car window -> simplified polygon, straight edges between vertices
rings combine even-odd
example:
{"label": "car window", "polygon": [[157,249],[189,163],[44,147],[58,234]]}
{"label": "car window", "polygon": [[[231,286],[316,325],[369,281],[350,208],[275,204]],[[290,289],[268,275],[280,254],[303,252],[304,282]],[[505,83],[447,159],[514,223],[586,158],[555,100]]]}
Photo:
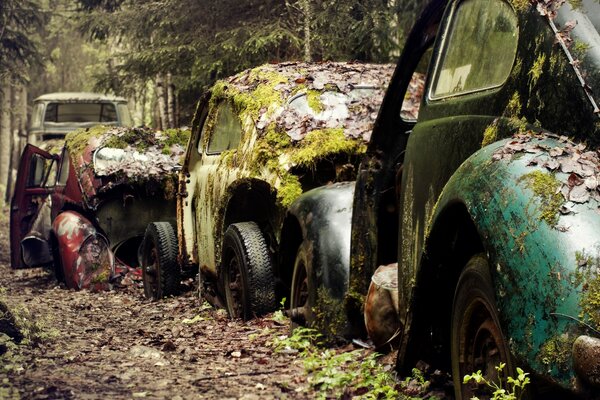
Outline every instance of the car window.
{"label": "car window", "polygon": [[115,105],[110,103],[49,103],[46,108],[46,112],[44,118],[45,122],[53,122],[57,123],[72,122],[117,122],[117,115]]}
{"label": "car window", "polygon": [[60,170],[57,182],[57,185],[64,186],[65,186],[68,178],[69,172],[69,164],[70,166],[68,153],[66,149],[63,151],[63,155],[61,159],[61,163]]}
{"label": "car window", "polygon": [[403,120],[410,121],[416,121],[418,118],[421,102],[424,91],[427,68],[429,64],[432,54],[433,46],[430,46],[423,54],[412,76],[406,91],[401,108],[400,116]]}
{"label": "car window", "polygon": [[488,89],[499,86],[507,79],[513,64],[516,52],[518,35],[517,30],[517,17],[510,5],[503,1],[475,0],[465,0],[458,3],[451,21],[436,72],[433,89],[430,95],[432,99],[443,98]]}
{"label": "car window", "polygon": [[207,151],[208,154],[217,154],[227,150],[237,148],[238,145],[241,139],[242,130],[240,121],[229,103],[223,102],[219,106],[213,131],[209,140]]}
{"label": "car window", "polygon": [[127,126],[125,127],[133,126],[133,122],[127,104],[121,103],[120,102],[117,106],[118,111],[120,118],[120,122],[121,126]]}
{"label": "car window", "polygon": [[29,174],[26,185],[28,188],[37,187],[53,187],[56,181],[56,172],[57,166],[55,160],[45,158],[38,154],[33,154],[30,160]]}
{"label": "car window", "polygon": [[44,113],[44,104],[42,103],[38,103],[34,105],[34,108],[31,115],[31,125],[30,123],[31,128],[35,128],[39,129],[41,127]]}

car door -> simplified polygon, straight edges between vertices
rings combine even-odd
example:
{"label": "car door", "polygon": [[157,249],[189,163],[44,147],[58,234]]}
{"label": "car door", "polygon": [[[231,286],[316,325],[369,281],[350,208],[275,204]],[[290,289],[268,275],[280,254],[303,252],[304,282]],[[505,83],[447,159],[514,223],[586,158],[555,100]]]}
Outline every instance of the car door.
{"label": "car door", "polygon": [[[457,0],[450,4],[432,60],[431,77],[427,84],[425,98],[418,121],[408,139],[402,174],[401,195],[401,236],[399,258],[400,265],[399,281],[404,286],[400,296],[409,296],[418,270],[429,222],[437,199],[449,179],[462,162],[484,145],[486,128],[494,125],[494,120],[502,115],[507,101],[511,97],[510,86],[506,84],[514,64],[518,42],[517,14],[508,2],[501,0]],[[401,297],[401,303],[408,304],[409,300]]]}
{"label": "car door", "polygon": [[228,164],[224,153],[236,152],[242,136],[242,124],[230,101],[222,100],[210,108],[206,119],[201,129],[197,147],[201,157],[195,160],[194,165],[190,165],[190,182],[193,193],[191,197],[191,211],[195,226],[199,266],[204,270],[214,274],[216,270],[215,251],[216,247],[215,238],[216,229],[220,229],[218,224],[222,219],[221,212],[223,211],[226,192],[229,185],[238,175],[239,170]]}
{"label": "car door", "polygon": [[[431,57],[431,50],[446,2],[439,0],[431,3],[416,23],[406,43],[381,107],[367,152],[361,162],[357,178],[353,205],[351,255],[350,292],[366,294],[373,274],[378,265],[393,263],[397,260],[399,197],[396,191],[402,171],[406,146],[419,113],[427,69],[428,62]],[[348,314],[356,316],[353,325],[360,326],[363,314],[357,311]]]}
{"label": "car door", "polygon": [[[22,268],[26,266],[22,259],[21,242],[31,231],[34,224],[40,224],[36,228],[43,235],[42,231],[50,229],[50,196],[54,191],[54,187],[57,175],[58,155],[53,155],[28,143],[23,152],[20,163],[14,192],[11,204],[10,220],[11,262],[12,268]],[[44,218],[40,217],[40,211],[46,206],[47,214]]]}

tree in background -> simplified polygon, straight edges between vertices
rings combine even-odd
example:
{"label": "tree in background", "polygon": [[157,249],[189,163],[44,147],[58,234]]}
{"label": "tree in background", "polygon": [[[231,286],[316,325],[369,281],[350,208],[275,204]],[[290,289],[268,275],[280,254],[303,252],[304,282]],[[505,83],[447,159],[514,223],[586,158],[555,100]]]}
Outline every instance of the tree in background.
{"label": "tree in background", "polygon": [[[423,0],[225,0],[218,2],[207,0],[78,0],[84,13],[82,28],[92,38],[111,39],[118,44],[112,68],[97,74],[96,79],[99,88],[119,92],[144,103],[151,97],[156,99],[153,111],[157,126],[168,126],[173,119],[169,115],[182,115],[181,122],[190,122],[198,96],[217,79],[231,75],[244,69],[265,63],[292,60],[352,60],[374,62],[391,62],[397,57],[403,38],[423,4]],[[170,103],[167,98],[169,91],[175,93]],[[148,107],[138,106],[143,111]]]}
{"label": "tree in background", "polygon": [[43,15],[37,3],[29,0],[1,0],[0,5],[0,197],[0,201],[7,201],[11,196],[10,189],[14,180],[15,170],[21,150],[25,143],[26,127],[26,92],[24,84],[29,80],[29,67],[35,64],[39,59],[38,46],[32,35],[43,22]]}

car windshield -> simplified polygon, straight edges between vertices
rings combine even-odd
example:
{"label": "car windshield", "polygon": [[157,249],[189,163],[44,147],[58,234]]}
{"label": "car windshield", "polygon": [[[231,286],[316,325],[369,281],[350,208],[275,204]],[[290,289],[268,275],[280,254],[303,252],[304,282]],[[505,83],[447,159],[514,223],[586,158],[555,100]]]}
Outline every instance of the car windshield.
{"label": "car windshield", "polygon": [[90,122],[117,122],[117,114],[114,104],[108,103],[49,103],[46,108],[44,120],[46,122],[64,123],[69,122],[81,123]]}
{"label": "car windshield", "polygon": [[[569,27],[574,26],[570,34],[571,43],[569,47],[569,51],[574,59],[574,64],[579,66],[579,69],[587,87],[595,89],[600,88],[600,2],[597,0],[571,0],[561,7],[558,11],[556,20],[557,28],[561,31],[568,31]],[[593,97],[596,105],[600,105],[600,95],[598,90],[588,91],[588,95]]]}

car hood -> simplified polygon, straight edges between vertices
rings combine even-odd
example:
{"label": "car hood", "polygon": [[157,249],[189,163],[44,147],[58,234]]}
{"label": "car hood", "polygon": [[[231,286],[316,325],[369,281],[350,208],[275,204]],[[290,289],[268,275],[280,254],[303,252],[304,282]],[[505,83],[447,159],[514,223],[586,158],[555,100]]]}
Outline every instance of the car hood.
{"label": "car hood", "polygon": [[133,128],[98,126],[93,128],[77,130],[68,134],[65,139],[65,145],[74,168],[86,202],[91,208],[96,208],[103,195],[125,185],[142,187],[152,189],[160,188],[165,198],[173,198],[174,190],[162,190],[169,187],[176,187],[177,174],[181,167],[182,159],[189,135],[189,130],[168,130],[163,132],[145,128]]}

